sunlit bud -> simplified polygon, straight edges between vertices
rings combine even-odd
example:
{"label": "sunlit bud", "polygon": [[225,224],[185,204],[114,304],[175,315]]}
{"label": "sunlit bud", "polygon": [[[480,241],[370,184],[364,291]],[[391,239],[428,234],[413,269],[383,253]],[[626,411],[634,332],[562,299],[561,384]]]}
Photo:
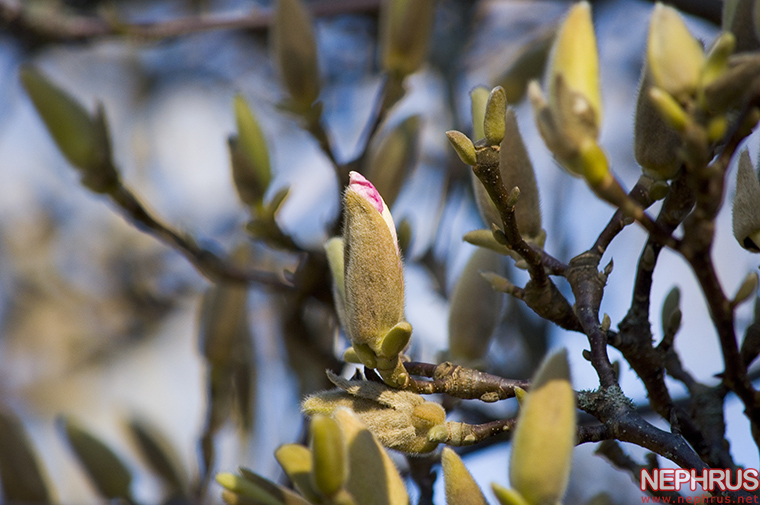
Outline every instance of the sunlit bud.
{"label": "sunlit bud", "polygon": [[741,153],[739,160],[736,183],[736,192],[733,202],[733,231],[736,239],[742,247],[752,252],[760,252],[760,180],[754,170],[747,149]]}
{"label": "sunlit bud", "polygon": [[758,276],[757,272],[750,272],[746,277],[738,289],[732,301],[732,305],[736,306],[742,303],[752,296],[754,296],[757,291],[758,285]]}
{"label": "sunlit bud", "polygon": [[376,353],[380,352],[384,337],[399,323],[404,322],[404,288],[402,268],[393,220],[382,198],[373,185],[358,173],[351,172],[349,185],[345,193],[345,219],[344,236],[345,258],[345,289],[347,333],[354,344],[366,344]]}
{"label": "sunlit bud", "polygon": [[485,137],[484,128],[485,112],[490,93],[488,89],[484,86],[477,86],[471,90],[470,94],[471,100],[471,110],[473,134],[473,138],[477,141]]}
{"label": "sunlit bud", "polygon": [[377,141],[373,141],[369,148],[367,168],[365,172],[389,206],[393,205],[417,158],[418,144],[420,129],[420,115],[415,115],[407,118],[382,137]]}
{"label": "sunlit bud", "polygon": [[697,88],[705,59],[704,51],[701,45],[690,33],[678,11],[674,8],[657,3],[654,8],[650,24],[647,48],[647,63],[654,85],[662,89],[680,101],[684,101],[694,94]]}
{"label": "sunlit bud", "polygon": [[[591,122],[598,127],[602,121],[601,92],[600,88],[598,54],[590,7],[589,3],[584,1],[576,4],[571,8],[554,41],[548,69],[548,94],[552,109],[556,111],[564,107],[560,102],[562,93],[556,89],[558,79],[562,80],[571,94],[576,94],[584,99],[584,104],[574,99],[571,107],[575,113],[591,116]],[[590,108],[590,113],[579,109],[584,107]]]}
{"label": "sunlit bud", "polygon": [[491,484],[494,495],[498,498],[500,505],[532,505],[527,502],[523,496],[513,489],[506,488],[495,483]]}
{"label": "sunlit bud", "polygon": [[106,193],[118,184],[118,175],[111,159],[110,137],[104,111],[101,105],[94,116],[87,112],[74,98],[54,84],[42,73],[32,66],[25,66],[20,71],[20,78],[23,86],[59,149],[69,162],[81,172],[83,184],[93,191],[101,193]]}
{"label": "sunlit bud", "polygon": [[468,505],[488,505],[484,495],[459,456],[452,449],[445,447],[442,452],[441,459],[445,486],[446,502],[449,504]]}
{"label": "sunlit bud", "polygon": [[756,21],[755,12],[757,5],[756,0],[725,0],[723,3],[722,22],[722,30],[725,32],[731,32],[736,38],[736,50],[740,52],[754,51],[760,47],[759,41],[756,31]]}
{"label": "sunlit bud", "polygon": [[342,237],[333,237],[324,244],[324,247],[333,282],[332,285],[333,298],[335,303],[336,312],[338,316],[341,327],[346,328],[345,303],[344,270],[344,241]]}
{"label": "sunlit bud", "polygon": [[240,95],[235,95],[234,105],[238,135],[229,139],[229,143],[232,160],[232,174],[236,189],[241,200],[248,205],[254,205],[261,202],[271,180],[271,172],[269,156],[266,140],[256,119],[244,98]]}
{"label": "sunlit bud", "polygon": [[391,388],[381,383],[371,381],[345,380],[328,372],[328,377],[338,388],[309,396],[302,403],[303,412],[311,416],[319,414],[330,415],[341,407],[348,408],[356,413],[384,446],[408,453],[425,453],[434,450],[438,443],[429,440],[428,433],[433,427],[445,425],[445,411],[439,404],[427,401],[421,396],[411,392]]}
{"label": "sunlit bud", "polygon": [[347,477],[348,472],[346,448],[339,426],[333,418],[322,415],[316,415],[311,418],[310,431],[311,439],[310,441],[313,461],[312,480],[316,488],[326,496],[333,496],[340,491]]}
{"label": "sunlit bud", "polygon": [[658,87],[651,87],[648,94],[651,103],[669,127],[677,132],[681,132],[685,131],[690,121],[689,116],[683,108],[673,96],[663,89]]}
{"label": "sunlit bud", "polygon": [[449,350],[453,361],[467,366],[471,366],[486,355],[491,341],[491,337],[499,318],[503,302],[503,295],[493,290],[487,281],[477,274],[481,271],[499,272],[501,268],[501,259],[498,254],[487,249],[477,248],[468,261],[451,295],[448,323],[449,341]]}
{"label": "sunlit bud", "polygon": [[486,144],[490,146],[495,146],[501,144],[505,134],[506,125],[505,124],[505,116],[507,108],[506,96],[503,88],[497,87],[490,92],[485,111],[483,131]]}
{"label": "sunlit bud", "polygon": [[424,60],[427,54],[433,23],[435,7],[435,0],[389,0],[382,3],[380,16],[381,56],[382,66],[385,71],[402,78],[416,71]]}
{"label": "sunlit bud", "polygon": [[338,408],[334,413],[334,417],[340,426],[345,438],[348,450],[350,472],[345,487],[354,498],[357,504],[364,505],[409,505],[409,499],[404,482],[401,478],[390,457],[355,412],[345,408]]}
{"label": "sunlit bud", "polygon": [[269,481],[249,471],[245,471],[245,477],[227,473],[216,474],[216,480],[224,489],[222,496],[225,502],[231,505],[307,505],[311,503],[290,490]]}
{"label": "sunlit bud", "polygon": [[663,333],[667,333],[669,326],[670,328],[671,321],[675,313],[680,311],[680,289],[676,286],[674,286],[665,298],[663,302],[661,317],[661,322]]}
{"label": "sunlit bud", "polygon": [[[681,138],[678,132],[667,123],[659,109],[654,104],[650,96],[651,80],[645,67],[638,93],[635,116],[634,133],[634,152],[636,160],[646,174],[655,179],[670,179],[675,176],[681,165],[681,160],[677,153],[681,143]],[[679,104],[678,109],[682,111]]]}
{"label": "sunlit bud", "polygon": [[519,406],[520,404],[521,408],[528,394],[528,392],[521,388],[516,386],[514,390],[515,392],[515,398],[517,399]]}
{"label": "sunlit bud", "polygon": [[317,99],[320,92],[320,83],[316,42],[312,25],[312,19],[302,0],[277,0],[277,5],[272,33],[272,40],[275,58],[285,85],[295,106],[302,110],[308,110]]}
{"label": "sunlit bud", "polygon": [[446,132],[447,137],[450,143],[463,163],[473,166],[477,163],[477,160],[474,146],[472,141],[467,136],[460,132],[455,130],[451,130]]}
{"label": "sunlit bud", "polygon": [[736,38],[731,32],[723,32],[717,38],[709,49],[706,55],[706,59],[703,66],[700,85],[703,87],[708,85],[725,73],[729,65],[729,58],[734,51],[736,46]]}
{"label": "sunlit bud", "polygon": [[500,170],[504,184],[506,188],[519,188],[519,200],[515,206],[515,216],[520,233],[525,239],[542,246],[546,235],[542,227],[542,221],[539,192],[533,167],[519,129],[514,111],[510,108],[506,111],[505,135],[500,147]]}
{"label": "sunlit bud", "polygon": [[507,255],[509,250],[507,247],[497,241],[494,237],[494,233],[488,230],[482,229],[478,230],[473,230],[467,233],[463,236],[463,240],[466,242],[476,246],[489,249],[502,255]]}
{"label": "sunlit bud", "polygon": [[311,502],[318,503],[321,501],[321,497],[312,480],[312,475],[314,466],[313,463],[312,451],[303,445],[295,444],[286,444],[279,447],[275,452],[275,457],[285,473],[298,491],[302,495]]}
{"label": "sunlit bud", "polygon": [[576,433],[576,417],[575,394],[571,386],[566,350],[562,350],[545,359],[533,380],[530,391],[521,408],[514,436],[510,467],[511,486],[531,504],[549,505],[558,503],[564,494],[570,471],[572,451],[575,445]]}

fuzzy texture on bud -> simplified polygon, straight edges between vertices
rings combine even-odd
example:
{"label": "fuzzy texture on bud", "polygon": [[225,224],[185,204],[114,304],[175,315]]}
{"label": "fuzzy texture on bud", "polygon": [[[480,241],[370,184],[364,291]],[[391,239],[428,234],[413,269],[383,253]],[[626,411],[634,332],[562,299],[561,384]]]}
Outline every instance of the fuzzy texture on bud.
{"label": "fuzzy texture on bud", "polygon": [[442,452],[441,459],[443,472],[445,483],[445,491],[447,504],[468,505],[489,505],[479,487],[459,456],[452,449],[445,447]]}
{"label": "fuzzy texture on bud", "polygon": [[733,228],[734,236],[741,246],[750,251],[756,253],[760,252],[760,180],[754,170],[747,149],[740,154],[736,182],[736,192],[733,202]]}
{"label": "fuzzy texture on bud", "polygon": [[271,32],[273,51],[284,83],[296,108],[301,111],[308,110],[317,99],[320,92],[320,83],[316,42],[312,25],[311,16],[301,0],[278,0],[275,15],[273,28]]}
{"label": "fuzzy texture on bud", "polygon": [[326,391],[309,396],[302,402],[302,409],[309,416],[320,414],[329,415],[333,413],[340,407],[345,407],[355,412],[384,446],[404,452],[416,454],[431,452],[439,443],[428,439],[428,433],[432,428],[445,425],[445,411],[439,404],[427,401],[421,396],[412,392],[394,389],[377,382],[356,380],[346,380],[328,372],[328,377],[338,389]]}
{"label": "fuzzy texture on bud", "polygon": [[382,4],[380,19],[381,59],[384,70],[399,77],[403,77],[416,71],[420,66],[426,57],[432,30],[435,7],[435,0],[388,0]]}
{"label": "fuzzy texture on bud", "polygon": [[680,134],[668,124],[653,103],[650,96],[651,80],[645,67],[640,84],[636,106],[634,130],[634,152],[636,160],[641,166],[645,173],[656,179],[670,179],[674,177],[682,164],[678,152],[681,142]]}

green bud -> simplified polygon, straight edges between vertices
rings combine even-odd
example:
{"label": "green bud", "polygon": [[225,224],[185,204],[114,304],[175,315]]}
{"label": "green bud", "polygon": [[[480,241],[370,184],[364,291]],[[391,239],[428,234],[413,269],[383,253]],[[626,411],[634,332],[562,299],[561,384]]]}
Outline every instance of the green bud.
{"label": "green bud", "polygon": [[760,74],[760,55],[755,52],[732,55],[729,59],[728,68],[703,87],[706,108],[713,113],[721,113],[744,106],[747,96],[751,92],[745,83],[754,81]]}
{"label": "green bud", "polygon": [[363,505],[409,505],[409,500],[404,483],[391,459],[375,437],[354,411],[343,408],[337,408],[334,413],[334,417],[340,426],[345,438],[348,450],[350,472],[345,487],[355,499],[356,503]]}
{"label": "green bud", "polygon": [[319,414],[329,415],[344,407],[355,412],[384,446],[404,452],[415,454],[426,453],[434,450],[438,443],[428,440],[428,432],[435,427],[445,424],[445,411],[439,404],[427,401],[421,396],[411,392],[392,388],[378,382],[355,380],[345,380],[328,372],[328,377],[338,388],[309,396],[302,402],[302,408],[305,414],[312,416]]}
{"label": "green bud", "polygon": [[[590,109],[593,123],[598,126],[602,121],[602,112],[598,54],[589,2],[584,1],[574,4],[561,26],[554,41],[548,69],[548,91],[551,107],[554,111],[561,109],[560,94],[556,89],[557,79],[560,78],[571,92],[583,98]],[[580,105],[575,103],[571,106],[578,113]]]}
{"label": "green bud", "polygon": [[451,130],[446,132],[447,137],[450,143],[463,163],[473,166],[477,163],[477,160],[474,146],[471,140],[464,134],[458,131]]}
{"label": "green bud", "polygon": [[540,79],[544,73],[556,33],[556,29],[550,28],[540,32],[537,36],[529,40],[519,48],[507,67],[494,81],[505,89],[506,97],[508,102],[514,104],[523,99],[530,81],[536,79]]}
{"label": "green bud", "polygon": [[323,415],[314,415],[311,420],[310,428],[311,438],[311,449],[313,461],[312,482],[320,492],[329,497],[338,493],[342,488],[348,473],[345,443],[338,424],[334,419]]}
{"label": "green bud", "polygon": [[663,89],[656,87],[651,87],[648,92],[651,103],[669,127],[678,132],[684,132],[691,120],[688,114],[673,96]]}
{"label": "green bud", "polygon": [[653,183],[652,184],[649,189],[649,195],[654,201],[658,201],[663,199],[669,194],[670,190],[669,184],[665,181],[660,180]]}
{"label": "green bud", "polygon": [[313,30],[311,16],[301,0],[277,0],[277,5],[272,32],[272,42],[275,58],[285,85],[296,108],[305,111],[309,110],[320,94],[320,83],[316,42]]}
{"label": "green bud", "polygon": [[279,447],[275,452],[275,457],[285,473],[298,491],[311,502],[317,503],[321,502],[321,497],[314,485],[312,478],[314,466],[314,461],[311,450],[301,445],[295,444],[286,444]]}
{"label": "green bud", "polygon": [[736,183],[736,192],[733,202],[733,228],[734,236],[741,246],[752,252],[760,252],[760,180],[754,170],[747,149],[741,153],[739,160]]}
{"label": "green bud", "polygon": [[492,146],[500,145],[505,135],[506,129],[505,118],[507,107],[506,96],[503,88],[497,87],[490,92],[485,111],[483,131],[485,140],[487,145]]}
{"label": "green bud", "polygon": [[482,229],[478,230],[474,230],[467,233],[463,236],[463,240],[473,245],[493,251],[502,255],[506,255],[510,252],[507,247],[495,240],[493,232],[487,230]]}
{"label": "green bud", "polygon": [[678,149],[681,144],[681,135],[666,122],[662,114],[652,101],[650,94],[652,88],[651,81],[645,65],[638,93],[635,116],[634,131],[634,152],[636,160],[641,166],[644,173],[657,180],[674,178],[681,165],[681,160],[678,154]]}
{"label": "green bud", "polygon": [[691,35],[677,10],[657,2],[652,15],[647,46],[647,64],[654,85],[664,90],[678,100],[684,102],[695,93],[699,83],[705,57],[701,44]]}
{"label": "green bud", "polygon": [[325,242],[324,247],[333,282],[332,287],[333,298],[335,303],[336,312],[338,316],[341,327],[346,328],[347,324],[345,312],[344,262],[344,242],[342,237],[334,237]]}
{"label": "green bud", "polygon": [[670,326],[672,318],[677,311],[680,312],[680,289],[675,285],[666,296],[663,302],[661,317],[661,322],[663,333],[667,333],[668,329]]}
{"label": "green bud", "polygon": [[367,168],[365,172],[389,206],[392,206],[417,159],[418,145],[420,130],[420,115],[415,115],[409,117],[399,124],[377,141],[373,140],[369,148]]}
{"label": "green bud", "polygon": [[441,456],[442,467],[445,483],[445,491],[447,504],[468,505],[488,505],[484,495],[459,456],[450,448],[444,447]]}
{"label": "green bud", "polygon": [[75,99],[52,82],[34,67],[27,66],[20,69],[20,78],[23,86],[59,149],[69,162],[81,172],[83,184],[94,192],[106,193],[118,185],[118,175],[111,159],[110,137],[104,111],[101,106],[93,117]]}
{"label": "green bud", "polygon": [[199,333],[201,350],[204,356],[211,364],[225,366],[237,359],[236,354],[240,351],[239,342],[248,335],[249,327],[247,312],[248,290],[246,286],[220,283],[212,285],[204,295],[202,299],[200,314],[200,328]]}
{"label": "green bud", "polygon": [[495,483],[491,484],[494,495],[498,498],[500,505],[534,505],[527,502],[526,499],[515,490],[503,487]]}
{"label": "green bud", "polygon": [[470,91],[471,103],[471,110],[473,133],[473,137],[476,141],[485,138],[484,126],[486,106],[489,99],[490,91],[484,86],[477,86]]}
{"label": "green bud", "polygon": [[722,28],[724,32],[731,32],[736,38],[736,51],[743,52],[753,51],[760,48],[759,39],[756,33],[756,17],[754,14],[757,4],[756,0],[726,0],[723,2],[722,23]]}
{"label": "green bud", "polygon": [[388,0],[381,5],[380,21],[381,55],[382,67],[388,73],[402,78],[416,71],[422,64],[427,54],[433,23],[435,8],[435,0]]}
{"label": "green bud", "polygon": [[751,297],[753,297],[757,291],[758,285],[758,276],[757,272],[750,272],[745,278],[736,293],[732,301],[732,305],[736,306],[742,303]]}
{"label": "green bud", "polygon": [[306,505],[309,503],[288,490],[267,481],[264,485],[264,479],[259,478],[258,482],[253,482],[246,478],[228,473],[221,473],[216,475],[216,482],[228,491],[223,495],[226,502],[231,505]]}
{"label": "green bud", "polygon": [[570,383],[569,366],[567,359],[567,352],[563,350],[546,358],[533,379],[531,389],[521,408],[516,429],[513,438],[513,446],[510,465],[510,480],[513,487],[529,503],[537,505],[546,505],[558,503],[564,493],[568,481],[571,463],[572,451],[575,445],[576,433],[576,418],[575,395]]}
{"label": "green bud", "polygon": [[487,249],[477,248],[468,261],[451,295],[448,321],[449,347],[452,360],[468,366],[484,357],[488,350],[493,332],[498,322],[503,302],[503,295],[493,290],[489,284],[477,273],[484,270],[498,272],[502,269],[499,255]]}
{"label": "green bud", "polygon": [[736,38],[731,32],[724,32],[719,35],[710,48],[707,53],[704,65],[702,70],[700,86],[704,87],[710,84],[726,72],[729,66],[729,58],[734,51],[736,46]]}
{"label": "green bud", "polygon": [[383,358],[394,358],[404,351],[408,346],[412,333],[412,327],[407,321],[401,321],[394,326],[383,338],[378,355]]}
{"label": "green bud", "polygon": [[522,407],[526,398],[527,398],[528,392],[525,390],[519,387],[515,386],[514,390],[515,392],[515,397],[519,404],[521,408]]}
{"label": "green bud", "polygon": [[117,455],[104,443],[73,421],[66,418],[59,418],[59,422],[71,447],[90,478],[91,482],[105,498],[112,499],[121,498],[132,502],[132,497],[130,489],[132,477],[130,471]]}
{"label": "green bud", "polygon": [[0,411],[0,473],[2,477],[2,484],[0,488],[4,501],[11,503],[31,503],[48,504],[52,502],[44,474],[33,446],[22,423],[13,415],[4,409]]}
{"label": "green bud", "polygon": [[241,201],[249,205],[254,205],[261,202],[272,178],[269,156],[266,140],[256,119],[242,95],[235,95],[234,106],[237,126],[238,136],[230,139],[229,143],[232,160],[232,172],[234,183]]}

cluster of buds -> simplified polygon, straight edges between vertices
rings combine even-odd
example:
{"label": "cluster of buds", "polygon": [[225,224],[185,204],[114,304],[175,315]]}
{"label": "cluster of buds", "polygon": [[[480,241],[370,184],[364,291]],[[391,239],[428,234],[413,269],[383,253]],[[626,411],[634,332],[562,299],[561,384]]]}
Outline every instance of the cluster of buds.
{"label": "cluster of buds", "polygon": [[403,268],[394,222],[387,206],[377,190],[366,178],[355,172],[351,172],[349,185],[344,194],[344,233],[342,238],[331,239],[325,246],[333,278],[336,307],[343,327],[352,344],[344,355],[344,360],[376,369],[388,384],[403,388],[408,384],[409,377],[402,364],[402,354],[408,345],[412,330],[404,315],[404,291]]}

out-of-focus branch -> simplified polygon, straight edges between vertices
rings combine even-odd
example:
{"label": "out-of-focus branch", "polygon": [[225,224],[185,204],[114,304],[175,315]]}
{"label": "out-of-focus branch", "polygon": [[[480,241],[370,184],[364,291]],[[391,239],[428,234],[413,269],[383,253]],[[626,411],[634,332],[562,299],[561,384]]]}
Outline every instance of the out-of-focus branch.
{"label": "out-of-focus branch", "polygon": [[[168,21],[139,23],[124,22],[105,16],[87,16],[54,10],[30,9],[26,3],[19,0],[0,0],[0,23],[6,24],[12,31],[54,42],[81,42],[105,37],[120,36],[142,39],[162,39],[215,30],[234,30],[267,31],[272,21],[272,14],[270,10],[254,9],[244,13],[224,14],[207,14],[184,17]],[[330,16],[346,13],[376,12],[381,2],[380,0],[321,0],[309,4],[314,16]]]}

